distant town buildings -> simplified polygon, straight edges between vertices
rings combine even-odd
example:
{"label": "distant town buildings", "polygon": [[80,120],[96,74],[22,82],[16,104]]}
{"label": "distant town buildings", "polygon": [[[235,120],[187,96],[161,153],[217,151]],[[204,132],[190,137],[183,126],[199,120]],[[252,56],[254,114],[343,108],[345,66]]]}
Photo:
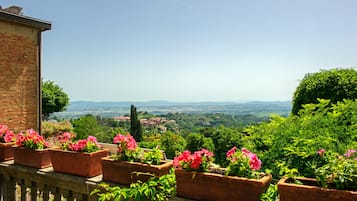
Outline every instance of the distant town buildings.
{"label": "distant town buildings", "polygon": [[[151,117],[153,118],[141,119],[140,118],[140,122],[142,126],[152,128],[156,127],[157,128],[159,132],[165,132],[169,130],[168,127],[175,131],[178,131],[178,126],[175,120],[168,120],[164,117]],[[117,117],[113,117],[114,121],[123,122],[130,122],[130,117],[128,116],[115,116]]]}
{"label": "distant town buildings", "polygon": [[130,117],[126,116],[116,116],[118,117],[113,117],[114,121],[122,122],[126,122],[126,121],[130,122]]}

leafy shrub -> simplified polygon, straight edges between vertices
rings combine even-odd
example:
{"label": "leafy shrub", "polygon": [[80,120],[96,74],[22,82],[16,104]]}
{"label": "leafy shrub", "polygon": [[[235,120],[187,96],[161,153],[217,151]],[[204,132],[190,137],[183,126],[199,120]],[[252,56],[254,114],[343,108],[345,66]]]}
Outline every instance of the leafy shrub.
{"label": "leafy shrub", "polygon": [[246,148],[242,148],[242,150],[238,152],[236,147],[233,147],[232,149],[227,152],[227,159],[229,162],[229,164],[227,168],[226,175],[236,176],[250,178],[260,178],[260,173],[256,171],[261,168],[261,162],[258,158],[256,154],[252,153],[248,150]]}
{"label": "leafy shrub", "polygon": [[100,189],[96,189],[91,192],[91,195],[98,195],[98,201],[109,201],[113,200],[122,201],[130,201],[134,200],[143,201],[149,200],[154,201],[164,201],[175,194],[176,194],[176,180],[175,175],[172,169],[169,174],[159,177],[151,177],[148,181],[143,183],[140,181],[136,183],[131,184],[129,188],[126,188],[117,186],[111,187],[106,184],[102,184]]}
{"label": "leafy shrub", "polygon": [[181,136],[170,131],[169,131],[162,134],[161,139],[161,148],[165,151],[167,158],[173,159],[176,155],[184,150],[186,146],[186,140],[182,137]]}
{"label": "leafy shrub", "polygon": [[215,163],[219,164],[224,167],[228,165],[228,161],[226,159],[226,152],[232,148],[233,147],[241,147],[243,146],[242,139],[242,134],[238,129],[230,128],[222,126],[217,127],[219,128],[214,129],[212,133],[206,133],[205,136],[211,138],[215,147],[214,151],[215,159]]}
{"label": "leafy shrub", "polygon": [[163,153],[160,149],[156,147],[150,150],[145,150],[137,146],[137,143],[132,135],[128,134],[127,135],[123,135],[119,133],[114,137],[113,142],[118,145],[118,149],[116,154],[112,156],[113,158],[117,160],[130,161],[134,161],[149,164],[158,165],[163,159]]}
{"label": "leafy shrub", "polygon": [[357,156],[352,156],[354,155],[348,152],[354,152],[355,154],[356,150],[348,150],[344,156],[340,156],[337,154],[335,154],[330,157],[332,159],[328,163],[316,169],[316,172],[315,172],[318,183],[323,187],[328,188],[344,189],[351,190],[357,190]]}
{"label": "leafy shrub", "polygon": [[148,134],[143,136],[143,141],[139,142],[138,143],[140,147],[145,148],[152,149],[156,147],[160,146],[160,141],[161,135],[159,134]]}
{"label": "leafy shrub", "polygon": [[266,192],[261,195],[261,201],[274,201],[278,200],[278,187],[275,183],[275,186],[274,184],[270,184],[270,185]]}
{"label": "leafy shrub", "polygon": [[292,113],[296,115],[301,108],[302,110],[304,104],[313,103],[318,103],[318,98],[323,99],[327,99],[331,100],[331,103],[336,103],[339,101],[343,101],[343,99],[350,99],[352,100],[357,99],[357,71],[353,69],[334,69],[330,70],[323,70],[319,72],[306,74],[294,93],[293,100],[293,104]]}
{"label": "leafy shrub", "polygon": [[310,177],[314,176],[314,169],[325,163],[317,157],[316,151],[323,149],[342,154],[345,150],[357,147],[357,101],[347,100],[331,105],[329,100],[321,100],[316,104],[307,104],[300,112],[300,116],[292,116],[285,118],[277,116],[273,116],[270,122],[262,123],[258,125],[248,127],[244,130],[247,134],[244,138],[244,146],[251,150],[259,155],[265,167],[271,170],[274,177],[277,178],[287,171],[280,171],[283,166],[286,170],[296,168],[299,174],[303,176]]}
{"label": "leafy shrub", "polygon": [[53,136],[51,135],[56,134],[60,134],[66,132],[71,132],[73,128],[72,129],[72,124],[68,121],[55,122],[53,121],[43,121],[41,125],[41,133],[47,137]]}
{"label": "leafy shrub", "polygon": [[199,133],[190,133],[186,138],[187,146],[186,144],[186,149],[187,149],[194,152],[202,149],[212,150],[212,151],[214,150],[214,146],[213,142],[211,138],[208,138]]}

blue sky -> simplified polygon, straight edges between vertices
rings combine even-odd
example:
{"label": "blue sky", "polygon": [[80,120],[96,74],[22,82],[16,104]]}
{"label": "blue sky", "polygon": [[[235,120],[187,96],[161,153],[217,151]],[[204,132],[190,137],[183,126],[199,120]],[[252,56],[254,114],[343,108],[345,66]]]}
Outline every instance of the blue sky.
{"label": "blue sky", "polygon": [[72,100],[113,101],[144,101],[157,100],[180,101],[200,101],[291,100],[295,89],[305,74],[338,67],[355,67],[357,63],[357,11],[357,0],[351,0],[231,0],[109,0],[103,1],[65,0],[59,1],[37,0],[33,1],[23,0],[0,0],[1,7],[16,5],[24,8],[24,15],[51,21],[53,29],[43,33],[43,76],[45,80],[52,80],[63,88]]}

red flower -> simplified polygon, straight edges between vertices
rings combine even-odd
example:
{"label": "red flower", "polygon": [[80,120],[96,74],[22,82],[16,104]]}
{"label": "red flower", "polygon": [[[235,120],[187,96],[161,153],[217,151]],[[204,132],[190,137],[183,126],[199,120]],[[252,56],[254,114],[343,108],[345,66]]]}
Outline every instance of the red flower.
{"label": "red flower", "polygon": [[21,143],[25,141],[25,136],[21,133],[20,132],[17,136],[17,141],[16,142],[17,146],[21,147],[23,144]]}
{"label": "red flower", "polygon": [[137,144],[134,138],[134,137],[129,134],[127,137],[128,138],[127,147],[128,150],[135,150],[137,148]]}
{"label": "red flower", "polygon": [[202,164],[202,152],[195,152],[192,156],[192,161],[190,165],[190,168],[193,169],[199,169],[201,164]]}
{"label": "red flower", "polygon": [[208,166],[208,162],[212,161],[213,155],[213,153],[205,149],[202,149],[202,150],[194,152],[192,155],[190,151],[186,150],[181,154],[178,156],[174,158],[173,163],[174,167],[178,168],[195,170],[199,170],[204,171]]}
{"label": "red flower", "polygon": [[321,156],[323,156],[323,155],[325,151],[324,149],[319,149],[321,150],[317,151],[317,154]]}
{"label": "red flower", "polygon": [[233,155],[234,155],[237,149],[238,148],[234,146],[234,147],[229,150],[226,154],[226,158],[231,158],[232,156]]}
{"label": "red flower", "polygon": [[191,152],[187,150],[183,152],[182,155],[182,160],[185,162],[189,162],[191,159]]}
{"label": "red flower", "polygon": [[256,155],[257,154],[252,154],[250,158],[249,157],[250,161],[250,166],[252,170],[259,170],[261,167],[262,162],[261,164],[261,162]]}
{"label": "red flower", "polygon": [[9,130],[9,128],[8,127],[4,125],[0,125],[0,142],[6,142],[4,143],[10,142],[15,140],[15,136],[13,132],[14,131]]}
{"label": "red flower", "polygon": [[347,150],[345,154],[344,155],[344,156],[349,158],[354,155],[355,152],[356,154],[357,150]]}
{"label": "red flower", "polygon": [[126,150],[135,150],[137,148],[137,144],[134,138],[130,134],[126,135],[118,134],[118,135],[114,137],[113,142],[116,144],[118,144],[118,152],[122,152]]}
{"label": "red flower", "polygon": [[215,155],[213,153],[206,149],[201,149],[203,150],[199,151],[200,153],[208,157],[212,157]]}
{"label": "red flower", "polygon": [[244,155],[249,158],[249,164],[252,170],[259,170],[261,167],[261,162],[258,158],[256,154],[252,153],[247,149],[246,148],[242,148],[242,150],[241,150],[243,154]]}
{"label": "red flower", "polygon": [[19,146],[24,146],[28,148],[37,149],[42,149],[48,147],[49,145],[41,135],[32,129],[28,129],[25,133],[20,132],[18,135],[19,136],[17,139],[16,144]]}
{"label": "red flower", "polygon": [[15,139],[15,135],[14,135],[13,131],[8,131],[8,133],[7,131],[3,137],[5,142],[11,142]]}

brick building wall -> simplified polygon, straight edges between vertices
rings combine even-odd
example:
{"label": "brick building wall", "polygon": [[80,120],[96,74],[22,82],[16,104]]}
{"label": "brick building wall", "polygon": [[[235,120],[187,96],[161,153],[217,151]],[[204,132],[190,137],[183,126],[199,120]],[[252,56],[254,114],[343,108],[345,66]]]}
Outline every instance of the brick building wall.
{"label": "brick building wall", "polygon": [[41,111],[40,105],[41,101],[40,86],[41,79],[40,70],[40,62],[41,34],[42,30],[40,28],[28,26],[22,23],[18,23],[11,21],[4,20],[0,18],[0,124],[9,126],[9,128],[16,131],[25,130],[31,128],[38,130],[40,129]]}

